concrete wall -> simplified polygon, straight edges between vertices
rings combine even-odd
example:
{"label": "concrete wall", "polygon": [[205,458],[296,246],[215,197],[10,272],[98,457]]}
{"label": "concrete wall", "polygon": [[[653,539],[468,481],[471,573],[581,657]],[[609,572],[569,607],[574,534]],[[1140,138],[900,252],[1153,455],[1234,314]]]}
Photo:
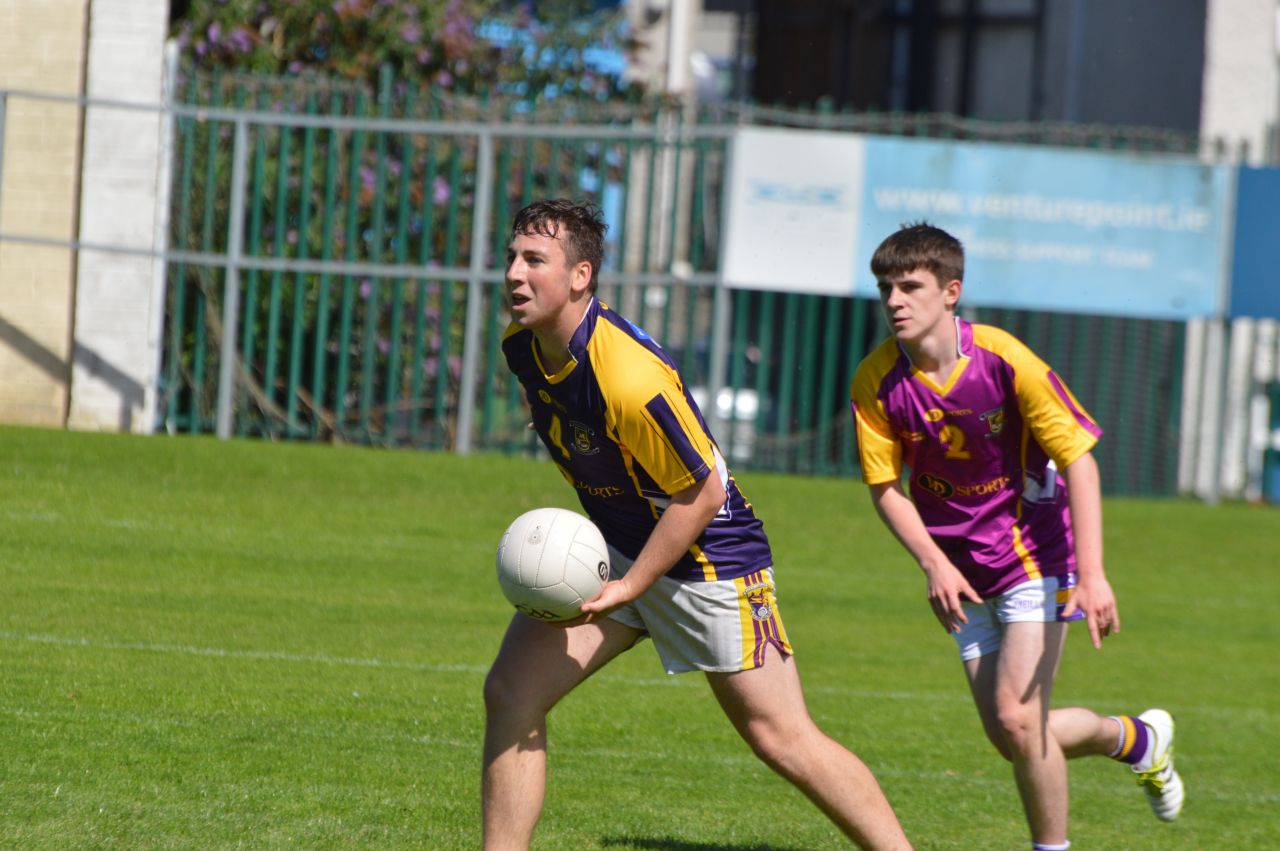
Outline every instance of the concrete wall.
{"label": "concrete wall", "polygon": [[[0,241],[0,404],[0,421],[17,424],[63,426],[68,398],[74,259],[71,250]],[[7,104],[0,176],[0,232],[16,232],[63,241],[71,240],[75,231],[80,122],[79,110],[73,105],[10,97]],[[88,0],[0,0],[0,89],[22,89],[69,94],[81,91]]]}
{"label": "concrete wall", "polygon": [[[74,356],[68,426],[74,429],[149,432],[154,422],[155,392],[161,342],[163,267],[151,258],[83,250],[80,255],[76,283]],[[82,242],[148,250],[162,248],[168,176],[163,170],[162,143],[167,121],[157,112],[91,106],[86,110],[81,192],[80,235]],[[92,0],[86,90],[88,97],[156,104],[162,100],[163,55],[168,13],[168,0]]]}
{"label": "concrete wall", "polygon": [[1275,0],[1212,0],[1209,6],[1201,131],[1204,136],[1225,139],[1235,147],[1246,145],[1251,163],[1258,164],[1270,152],[1270,163],[1280,162],[1280,134],[1276,131],[1280,116],[1280,4]]}
{"label": "concrete wall", "polygon": [[[148,431],[151,424],[159,356],[163,268],[150,258],[41,245],[0,238],[0,414],[0,422],[89,429]],[[144,250],[159,247],[167,175],[160,174],[163,121],[158,113],[47,101],[15,94],[8,97],[0,174],[0,233],[70,243],[74,240]],[[160,103],[164,42],[168,19],[168,0],[0,0],[0,89]]]}

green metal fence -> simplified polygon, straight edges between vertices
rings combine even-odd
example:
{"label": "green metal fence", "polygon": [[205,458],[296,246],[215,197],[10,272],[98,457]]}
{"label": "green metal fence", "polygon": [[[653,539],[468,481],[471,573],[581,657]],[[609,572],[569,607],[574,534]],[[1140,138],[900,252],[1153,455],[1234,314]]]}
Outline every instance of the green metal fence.
{"label": "green metal fence", "polygon": [[[858,361],[883,335],[875,303],[862,299],[750,291],[716,292],[725,141],[738,121],[950,136],[1008,138],[1009,128],[919,117],[755,110],[688,115],[653,105],[562,105],[556,114],[536,113],[517,103],[457,104],[429,92],[401,91],[386,74],[376,91],[293,81],[185,76],[178,90],[185,110],[177,122],[171,248],[217,260],[170,264],[161,412],[169,431],[197,433],[219,429],[219,388],[229,395],[229,433],[270,439],[347,441],[377,445],[535,453],[519,389],[503,365],[498,343],[506,321],[500,270],[510,218],[520,206],[538,197],[565,195],[598,202],[612,223],[600,295],[648,330],[680,364],[709,415],[721,418],[719,441],[738,467],[818,474],[849,474],[856,470],[848,402],[848,382]],[[1180,323],[979,310],[971,316],[1007,327],[1053,363],[1109,434],[1099,448],[1106,488],[1112,493],[1167,494],[1175,492],[1182,332]],[[1020,140],[1090,145],[1116,142],[1181,150],[1183,138],[1106,137],[1089,128],[1019,128]],[[726,344],[716,348],[717,322]]]}

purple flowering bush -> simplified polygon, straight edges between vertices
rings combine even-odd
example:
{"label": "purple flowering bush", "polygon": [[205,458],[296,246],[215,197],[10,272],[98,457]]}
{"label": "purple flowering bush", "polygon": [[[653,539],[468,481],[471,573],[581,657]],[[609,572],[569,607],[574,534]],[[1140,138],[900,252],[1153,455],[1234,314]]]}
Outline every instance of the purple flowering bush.
{"label": "purple flowering bush", "polygon": [[620,53],[627,39],[620,14],[595,12],[588,0],[567,0],[542,6],[540,20],[533,19],[526,4],[497,0],[365,0],[193,0],[171,26],[185,61],[199,70],[279,75],[315,75],[374,84],[386,67],[403,87],[432,86],[457,95],[507,96],[532,102],[565,96],[605,100],[637,94],[618,72],[592,62],[593,50]]}

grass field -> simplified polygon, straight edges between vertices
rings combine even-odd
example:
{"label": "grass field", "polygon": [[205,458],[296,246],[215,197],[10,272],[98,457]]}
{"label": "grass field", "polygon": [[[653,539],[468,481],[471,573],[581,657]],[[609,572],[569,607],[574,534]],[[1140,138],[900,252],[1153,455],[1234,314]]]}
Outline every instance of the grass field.
{"label": "grass field", "polygon": [[[191,439],[141,438],[5,428],[0,437],[0,848],[477,848],[481,682],[510,614],[493,577],[493,549],[508,520],[544,503],[572,507],[572,495],[552,466],[534,460]],[[1072,764],[1073,847],[1081,849],[1263,849],[1280,847],[1280,628],[1280,508],[1111,500],[1106,504],[1108,569],[1120,599],[1124,630],[1095,653],[1082,629],[1071,636],[1056,699],[1114,713],[1164,705],[1179,718],[1179,761],[1190,799],[1180,822],[1157,824],[1125,769],[1097,758]],[[816,720],[873,767],[918,849],[1023,849],[1026,834],[1010,772],[982,737],[949,640],[931,619],[917,572],[873,516],[864,487],[852,480],[813,480],[745,473],[740,481],[764,517],[776,551],[781,603]],[[842,839],[806,800],[758,763],[722,719],[701,677],[667,677],[644,644],[576,691],[551,716],[550,794],[534,846],[544,849],[814,849],[843,847]]]}

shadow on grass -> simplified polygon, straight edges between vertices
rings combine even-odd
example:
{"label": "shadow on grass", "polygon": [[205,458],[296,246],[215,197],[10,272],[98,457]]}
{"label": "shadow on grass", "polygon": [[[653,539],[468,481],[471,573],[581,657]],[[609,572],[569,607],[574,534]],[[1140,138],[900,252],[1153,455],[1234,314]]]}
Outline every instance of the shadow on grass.
{"label": "shadow on grass", "polygon": [[756,844],[746,845],[715,843],[691,842],[664,837],[615,837],[603,837],[600,844],[605,847],[640,849],[654,849],[654,851],[803,851],[803,849],[786,846]]}

